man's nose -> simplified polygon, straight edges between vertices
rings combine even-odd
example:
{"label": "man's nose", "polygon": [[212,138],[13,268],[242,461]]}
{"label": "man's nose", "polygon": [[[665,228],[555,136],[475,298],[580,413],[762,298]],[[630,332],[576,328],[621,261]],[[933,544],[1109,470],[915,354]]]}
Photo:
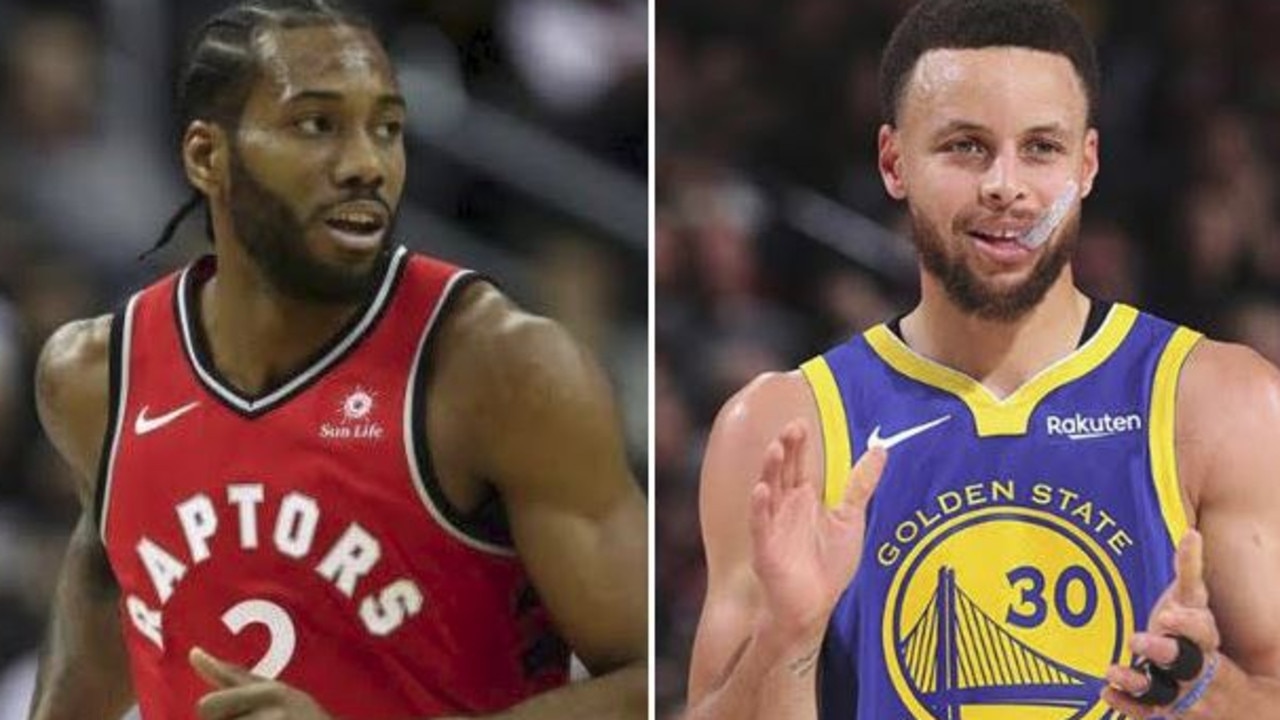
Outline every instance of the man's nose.
{"label": "man's nose", "polygon": [[1005,208],[1026,197],[1028,193],[1022,181],[1018,159],[1010,153],[1002,153],[995,157],[983,175],[980,190],[983,205],[996,208]]}
{"label": "man's nose", "polygon": [[379,188],[384,184],[386,176],[385,161],[377,145],[367,132],[359,130],[348,134],[344,141],[333,170],[335,183],[341,187]]}

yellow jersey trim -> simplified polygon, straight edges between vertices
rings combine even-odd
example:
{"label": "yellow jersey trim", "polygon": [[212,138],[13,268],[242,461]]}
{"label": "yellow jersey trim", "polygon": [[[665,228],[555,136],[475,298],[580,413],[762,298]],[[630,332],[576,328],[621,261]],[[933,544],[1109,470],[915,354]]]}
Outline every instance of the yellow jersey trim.
{"label": "yellow jersey trim", "polygon": [[1042,371],[1004,399],[999,399],[978,381],[965,374],[917,354],[883,324],[868,330],[864,336],[875,353],[887,364],[905,376],[957,396],[972,412],[979,437],[1021,435],[1026,433],[1030,417],[1040,402],[1051,392],[1088,374],[1109,358],[1123,342],[1137,320],[1138,311],[1130,306],[1118,303],[1112,307],[1102,325],[1090,340],[1071,354]]}
{"label": "yellow jersey trim", "polygon": [[825,359],[820,356],[803,363],[800,368],[814,395],[819,410],[825,462],[824,500],[827,507],[835,507],[843,497],[852,461],[850,434],[843,402],[833,374]]}
{"label": "yellow jersey trim", "polygon": [[1149,446],[1154,484],[1162,515],[1175,548],[1189,526],[1183,501],[1177,467],[1175,443],[1175,413],[1178,382],[1184,362],[1203,335],[1180,326],[1175,332],[1164,349],[1158,362],[1153,383],[1150,413]]}

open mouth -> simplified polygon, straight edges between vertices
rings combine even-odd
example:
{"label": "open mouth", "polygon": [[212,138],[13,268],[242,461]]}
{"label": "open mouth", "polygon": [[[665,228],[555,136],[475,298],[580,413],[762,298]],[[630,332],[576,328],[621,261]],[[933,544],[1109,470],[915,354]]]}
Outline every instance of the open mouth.
{"label": "open mouth", "polygon": [[966,232],[969,237],[975,240],[978,250],[987,257],[1001,264],[1014,263],[1022,263],[1034,252],[1025,246],[1022,241],[1025,230],[1008,230],[988,231],[971,230]]}
{"label": "open mouth", "polygon": [[1023,233],[1012,231],[989,232],[975,231],[969,231],[967,234],[971,237],[990,244],[1018,243]]}
{"label": "open mouth", "polygon": [[378,203],[364,202],[344,204],[334,208],[323,218],[323,222],[331,231],[331,236],[341,245],[351,250],[362,251],[377,247],[388,226],[388,217],[384,208]]}
{"label": "open mouth", "polygon": [[386,221],[380,214],[361,211],[340,211],[326,218],[324,222],[330,227],[339,231],[358,235],[375,234],[385,229]]}

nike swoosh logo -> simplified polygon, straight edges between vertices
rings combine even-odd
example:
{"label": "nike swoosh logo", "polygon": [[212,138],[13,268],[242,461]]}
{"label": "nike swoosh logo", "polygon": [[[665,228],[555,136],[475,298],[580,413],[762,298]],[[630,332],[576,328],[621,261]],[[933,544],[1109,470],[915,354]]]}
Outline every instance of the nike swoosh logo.
{"label": "nike swoosh logo", "polygon": [[197,401],[183,406],[162,415],[154,417],[146,417],[150,406],[144,406],[137,415],[134,426],[135,434],[139,436],[146,435],[167,425],[199,406],[201,402]]}
{"label": "nike swoosh logo", "polygon": [[879,447],[887,450],[901,443],[938,426],[950,420],[953,416],[947,415],[907,429],[886,437],[880,437],[881,426],[877,426],[873,431],[868,439],[867,444],[868,449]]}

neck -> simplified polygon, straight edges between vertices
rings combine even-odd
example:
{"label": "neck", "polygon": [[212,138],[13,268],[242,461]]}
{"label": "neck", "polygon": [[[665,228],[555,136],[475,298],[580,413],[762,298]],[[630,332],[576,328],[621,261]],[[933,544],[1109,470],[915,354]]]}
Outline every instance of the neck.
{"label": "neck", "polygon": [[299,369],[341,330],[360,309],[361,303],[327,304],[306,301],[282,295],[236,242],[223,236],[217,247],[218,270],[201,289],[199,296],[200,322],[209,346],[212,361],[220,374],[237,389],[249,395],[257,395]]}
{"label": "neck", "polygon": [[1075,350],[1088,318],[1090,300],[1074,287],[1071,271],[1068,265],[1040,303],[1014,321],[999,321],[980,318],[958,307],[934,277],[922,271],[921,302],[902,322],[902,331],[907,344],[916,352],[936,362],[962,372],[980,382],[998,397],[1006,397],[1037,374]]}

